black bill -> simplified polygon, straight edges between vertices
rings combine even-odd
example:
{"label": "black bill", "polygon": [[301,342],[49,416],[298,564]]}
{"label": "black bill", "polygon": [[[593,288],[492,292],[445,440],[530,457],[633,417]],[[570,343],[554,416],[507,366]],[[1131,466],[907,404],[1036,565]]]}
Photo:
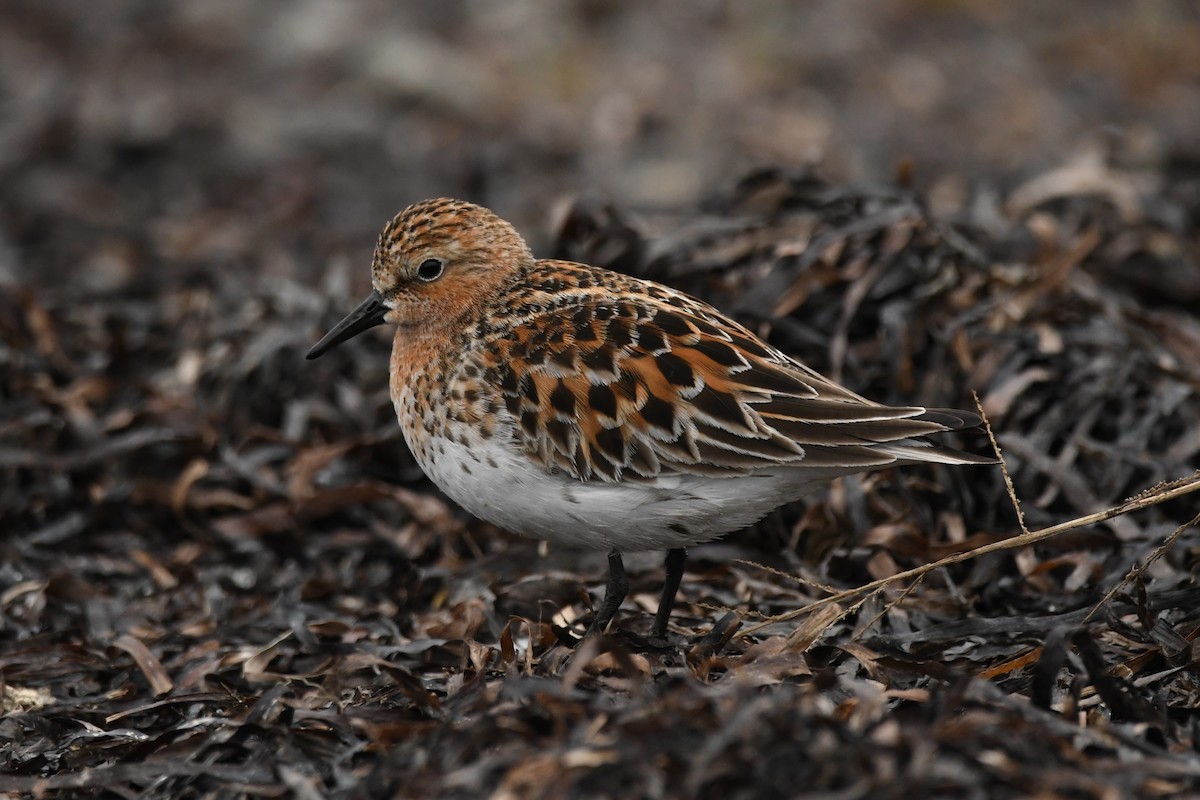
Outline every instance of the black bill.
{"label": "black bill", "polygon": [[337,345],[363,332],[384,322],[384,316],[388,310],[378,292],[373,291],[358,307],[339,322],[318,342],[308,352],[305,357],[310,360],[320,356]]}

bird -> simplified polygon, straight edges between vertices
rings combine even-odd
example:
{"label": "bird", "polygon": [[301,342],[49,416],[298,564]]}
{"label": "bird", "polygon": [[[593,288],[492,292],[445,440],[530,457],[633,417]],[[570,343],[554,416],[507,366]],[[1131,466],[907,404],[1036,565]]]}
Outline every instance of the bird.
{"label": "bird", "polygon": [[782,504],[811,496],[836,477],[904,464],[976,465],[995,462],[930,441],[929,435],[978,426],[981,418],[969,411],[879,404],[856,394],[771,345],[711,305],[660,283],[584,264],[537,258],[515,228],[486,207],[444,197],[411,204],[384,226],[373,254],[370,295],[307,351],[309,360],[378,325],[395,326],[390,362],[390,394],[405,441],[426,475],[451,499],[476,517],[516,534],[556,543],[608,550],[608,582],[585,636],[607,630],[629,590],[622,552],[666,550],[664,586],[649,636],[664,641],[690,547],[745,528]]}

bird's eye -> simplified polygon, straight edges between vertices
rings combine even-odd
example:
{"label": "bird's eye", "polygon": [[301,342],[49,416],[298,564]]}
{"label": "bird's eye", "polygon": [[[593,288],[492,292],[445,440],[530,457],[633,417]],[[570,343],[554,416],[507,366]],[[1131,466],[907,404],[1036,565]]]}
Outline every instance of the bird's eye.
{"label": "bird's eye", "polygon": [[418,268],[417,275],[422,281],[432,281],[440,277],[444,269],[444,264],[440,259],[430,258],[422,262]]}

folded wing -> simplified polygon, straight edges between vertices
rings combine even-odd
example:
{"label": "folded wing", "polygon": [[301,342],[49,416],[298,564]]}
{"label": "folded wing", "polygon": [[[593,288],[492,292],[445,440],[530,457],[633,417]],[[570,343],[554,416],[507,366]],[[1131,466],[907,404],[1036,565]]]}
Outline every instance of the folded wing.
{"label": "folded wing", "polygon": [[492,341],[491,370],[509,411],[518,419],[522,447],[531,458],[549,470],[561,470],[580,480],[616,481],[675,474],[738,475],[765,468],[791,465],[856,471],[898,462],[989,463],[984,459],[933,444],[921,436],[979,424],[975,414],[951,410],[883,406],[856,395],[774,349],[740,325],[699,301],[649,284],[632,283],[647,288],[644,294],[582,295],[572,303],[524,321]]}

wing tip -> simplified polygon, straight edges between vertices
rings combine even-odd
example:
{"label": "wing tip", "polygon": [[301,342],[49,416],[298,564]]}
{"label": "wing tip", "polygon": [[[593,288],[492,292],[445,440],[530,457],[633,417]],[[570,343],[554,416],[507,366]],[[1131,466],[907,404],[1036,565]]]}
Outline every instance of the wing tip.
{"label": "wing tip", "polygon": [[1000,460],[992,456],[981,456],[951,447],[934,443],[924,439],[912,439],[888,448],[884,451],[897,458],[900,462],[913,463],[924,462],[960,466],[983,466],[1000,464]]}
{"label": "wing tip", "polygon": [[915,419],[934,423],[943,426],[945,430],[962,430],[982,427],[983,420],[978,413],[956,409],[940,408],[928,408]]}

